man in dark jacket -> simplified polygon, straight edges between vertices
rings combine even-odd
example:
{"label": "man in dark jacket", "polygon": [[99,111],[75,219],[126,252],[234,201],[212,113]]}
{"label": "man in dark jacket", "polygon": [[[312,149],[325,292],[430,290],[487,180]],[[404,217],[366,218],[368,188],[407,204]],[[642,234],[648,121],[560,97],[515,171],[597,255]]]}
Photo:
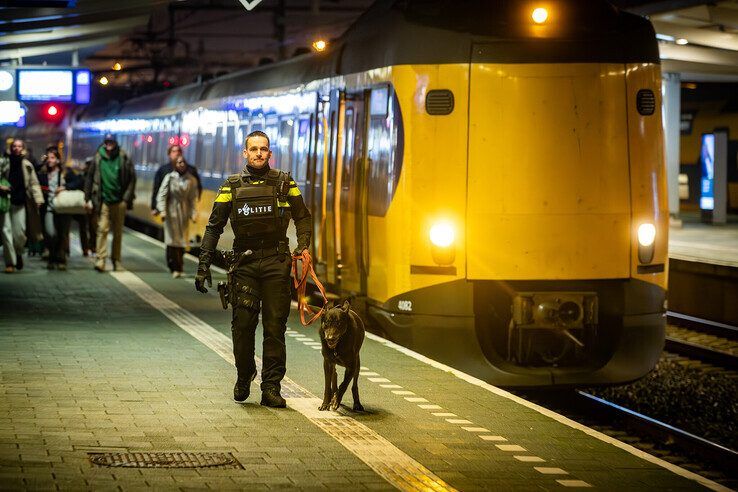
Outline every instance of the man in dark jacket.
{"label": "man in dark jacket", "polygon": [[113,134],[105,134],[104,143],[98,148],[87,174],[85,186],[85,198],[88,206],[98,215],[97,242],[97,260],[95,264],[95,269],[100,272],[105,272],[105,265],[108,254],[107,240],[109,229],[113,229],[113,242],[111,258],[114,271],[121,268],[121,253],[122,231],[126,210],[132,209],[135,196],[135,187],[136,179],[134,166],[129,157],[119,146]]}
{"label": "man in dark jacket", "polygon": [[[182,155],[182,149],[180,145],[174,144],[169,146],[167,153],[169,162],[160,166],[155,173],[153,188],[151,198],[151,214],[156,217],[162,212],[157,209],[157,196],[162,183],[165,176],[175,170],[176,163]],[[196,167],[187,163],[187,170],[197,180],[198,196],[198,200],[202,192],[202,184]]]}

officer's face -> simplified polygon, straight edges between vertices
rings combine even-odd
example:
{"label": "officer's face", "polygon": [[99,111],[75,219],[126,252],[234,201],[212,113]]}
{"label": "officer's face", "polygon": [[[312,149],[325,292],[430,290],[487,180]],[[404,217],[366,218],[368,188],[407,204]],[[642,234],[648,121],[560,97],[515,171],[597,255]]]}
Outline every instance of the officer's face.
{"label": "officer's face", "polygon": [[254,168],[259,169],[266,166],[272,154],[269,148],[268,140],[264,137],[259,136],[249,137],[246,143],[246,147],[243,151],[243,155],[249,165]]}

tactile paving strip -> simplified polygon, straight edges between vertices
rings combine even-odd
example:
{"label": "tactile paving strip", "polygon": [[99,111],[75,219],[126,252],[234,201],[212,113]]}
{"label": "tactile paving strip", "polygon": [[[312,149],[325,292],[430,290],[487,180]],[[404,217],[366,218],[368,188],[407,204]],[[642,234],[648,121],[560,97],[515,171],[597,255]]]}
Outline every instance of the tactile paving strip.
{"label": "tactile paving strip", "polygon": [[235,468],[242,469],[241,464],[229,453],[217,453],[157,452],[153,453],[147,452],[135,452],[131,453],[88,453],[90,461],[94,464],[107,467],[154,468]]}

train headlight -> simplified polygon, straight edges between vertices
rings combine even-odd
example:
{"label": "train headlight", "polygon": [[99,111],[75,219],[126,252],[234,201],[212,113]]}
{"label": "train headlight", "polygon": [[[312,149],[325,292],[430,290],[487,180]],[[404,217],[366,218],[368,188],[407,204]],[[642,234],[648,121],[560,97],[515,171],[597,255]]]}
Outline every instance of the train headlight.
{"label": "train headlight", "polygon": [[430,229],[430,240],[432,244],[441,248],[446,248],[452,245],[455,239],[455,231],[453,225],[448,222],[442,221],[444,222],[438,222],[432,225]]}
{"label": "train headlight", "polygon": [[654,224],[650,223],[644,223],[639,226],[637,233],[638,241],[638,256],[640,263],[645,264],[649,263],[653,260],[656,231]]}
{"label": "train headlight", "polygon": [[656,231],[655,226],[650,223],[644,223],[639,226],[637,233],[639,245],[645,247],[649,247],[653,245],[655,239]]}
{"label": "train headlight", "polygon": [[532,18],[535,23],[540,24],[545,23],[548,18],[548,12],[546,8],[540,7],[534,9],[531,15]]}

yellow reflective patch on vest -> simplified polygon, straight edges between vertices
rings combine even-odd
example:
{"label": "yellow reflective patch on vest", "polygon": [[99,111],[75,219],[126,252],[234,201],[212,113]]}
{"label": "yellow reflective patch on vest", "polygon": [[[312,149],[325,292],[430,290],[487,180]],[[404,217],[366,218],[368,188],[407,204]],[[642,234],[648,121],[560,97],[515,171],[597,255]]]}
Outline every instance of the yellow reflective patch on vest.
{"label": "yellow reflective patch on vest", "polygon": [[291,207],[289,206],[291,205],[287,202],[278,201],[278,207],[287,208]]}
{"label": "yellow reflective patch on vest", "polygon": [[288,194],[288,196],[294,197],[295,196],[299,196],[302,194],[297,186],[293,186],[295,187],[290,187]]}
{"label": "yellow reflective patch on vest", "polygon": [[219,193],[215,200],[215,203],[220,203],[231,202],[232,200],[232,195],[229,191],[228,193]]}
{"label": "yellow reflective patch on vest", "polygon": [[224,186],[220,187],[219,191],[222,192],[226,191],[230,191],[232,189],[229,187]]}

